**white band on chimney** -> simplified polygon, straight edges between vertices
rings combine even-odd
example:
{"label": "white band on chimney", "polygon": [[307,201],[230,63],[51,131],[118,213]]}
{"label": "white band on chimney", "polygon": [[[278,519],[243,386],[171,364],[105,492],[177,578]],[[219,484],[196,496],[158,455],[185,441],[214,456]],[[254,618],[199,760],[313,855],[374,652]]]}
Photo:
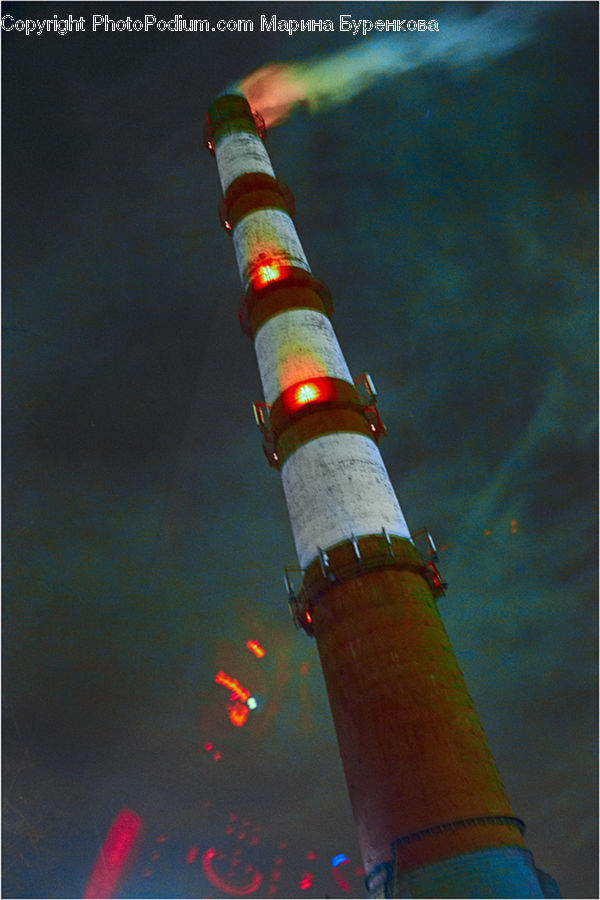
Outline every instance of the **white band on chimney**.
{"label": "white band on chimney", "polygon": [[318,554],[319,549],[325,549],[351,537],[381,532],[384,527],[387,533],[410,539],[410,533],[377,447],[371,439],[360,434],[339,432],[322,436],[299,447],[283,465],[281,474],[300,566],[305,569]]}
{"label": "white band on chimney", "polygon": [[324,376],[346,380],[352,384],[352,378],[343,356],[331,323],[327,316],[315,310],[299,308],[284,311],[270,318],[260,327],[255,339],[255,347],[265,399],[268,404],[272,404],[283,390],[300,381],[307,379]]}
{"label": "white band on chimney", "polygon": [[257,136],[248,132],[236,132],[222,137],[216,142],[215,151],[216,160],[223,193],[224,193],[233,181],[242,174],[255,173],[264,173],[276,177],[262,140]]}
{"label": "white band on chimney", "polygon": [[294,227],[288,214],[278,209],[268,208],[254,211],[243,217],[235,226],[233,232],[233,241],[238,267],[244,290],[248,289],[250,281],[249,272],[263,262],[267,265],[294,266],[310,272],[310,268]]}

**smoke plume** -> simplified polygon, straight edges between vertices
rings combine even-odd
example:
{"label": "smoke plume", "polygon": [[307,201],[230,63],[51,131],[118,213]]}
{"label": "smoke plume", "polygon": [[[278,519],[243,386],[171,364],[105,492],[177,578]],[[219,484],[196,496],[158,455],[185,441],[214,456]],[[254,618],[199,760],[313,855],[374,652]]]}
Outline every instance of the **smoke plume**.
{"label": "smoke plume", "polygon": [[297,105],[303,104],[312,112],[321,111],[346,103],[363,91],[378,82],[427,65],[439,65],[466,75],[525,46],[538,36],[540,23],[548,14],[549,5],[545,3],[498,3],[477,16],[469,15],[465,9],[444,7],[438,31],[389,32],[373,38],[355,38],[359,43],[347,50],[301,62],[273,63],[262,67],[233,86],[233,90],[244,94],[253,109],[261,113],[268,128],[287,118]]}

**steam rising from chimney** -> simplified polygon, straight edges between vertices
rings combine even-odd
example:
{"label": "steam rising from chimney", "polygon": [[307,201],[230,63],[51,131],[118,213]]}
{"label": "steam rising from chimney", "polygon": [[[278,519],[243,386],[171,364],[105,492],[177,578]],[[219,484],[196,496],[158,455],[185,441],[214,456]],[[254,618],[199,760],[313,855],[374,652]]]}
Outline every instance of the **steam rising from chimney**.
{"label": "steam rising from chimney", "polygon": [[268,128],[285,120],[297,105],[303,104],[312,112],[321,111],[347,103],[361,92],[380,81],[431,64],[437,64],[467,75],[521,48],[538,36],[540,22],[547,17],[550,3],[506,3],[502,2],[475,16],[468,15],[464,9],[454,9],[439,21],[439,31],[422,31],[387,33],[375,38],[354,38],[358,43],[347,50],[301,62],[273,63],[262,67],[233,86],[232,90],[245,95],[251,107],[261,113]]}

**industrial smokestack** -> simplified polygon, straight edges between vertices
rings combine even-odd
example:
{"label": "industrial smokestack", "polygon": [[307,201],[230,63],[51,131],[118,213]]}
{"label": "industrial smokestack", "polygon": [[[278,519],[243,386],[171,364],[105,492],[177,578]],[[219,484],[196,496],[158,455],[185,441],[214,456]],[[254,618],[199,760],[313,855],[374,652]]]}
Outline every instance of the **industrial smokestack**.
{"label": "industrial smokestack", "polygon": [[377,446],[384,430],[376,410],[374,388],[367,374],[353,382],[330,321],[333,306],[326,288],[314,278],[292,222],[293,202],[289,191],[277,180],[263,143],[264,127],[242,95],[221,95],[209,109],[207,144],[215,155],[222,188],[221,222],[231,234],[244,294],[239,318],[254,343],[266,402],[254,405],[269,463],[280,471],[303,581],[300,590],[290,596],[295,622],[316,638],[365,868],[367,891],[370,897],[529,897],[560,896],[548,876],[541,878],[523,841],[524,823],[513,814],[435,603],[444,588],[435,565],[435,547],[426,558],[417,551]]}

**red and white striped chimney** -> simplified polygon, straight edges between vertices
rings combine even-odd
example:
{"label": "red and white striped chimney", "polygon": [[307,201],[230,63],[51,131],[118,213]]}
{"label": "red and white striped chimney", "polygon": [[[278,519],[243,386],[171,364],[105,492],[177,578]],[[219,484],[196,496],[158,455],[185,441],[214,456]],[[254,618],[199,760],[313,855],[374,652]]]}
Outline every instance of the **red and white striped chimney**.
{"label": "red and white striped chimney", "polygon": [[263,142],[261,125],[242,96],[225,94],[209,109],[207,145],[215,153],[223,194],[220,212],[222,224],[231,233],[244,294],[240,314],[242,325],[254,342],[266,403],[254,405],[269,462],[280,471],[303,582],[292,602],[296,622],[316,637],[371,896],[544,897],[531,855],[523,846],[523,823],[514,817],[435,603],[443,588],[435,564],[435,547],[428,559],[418,554],[377,446],[383,431],[369,377],[353,382],[330,321],[331,303],[327,289],[313,276],[291,219],[293,202],[287,188],[277,181]]}

